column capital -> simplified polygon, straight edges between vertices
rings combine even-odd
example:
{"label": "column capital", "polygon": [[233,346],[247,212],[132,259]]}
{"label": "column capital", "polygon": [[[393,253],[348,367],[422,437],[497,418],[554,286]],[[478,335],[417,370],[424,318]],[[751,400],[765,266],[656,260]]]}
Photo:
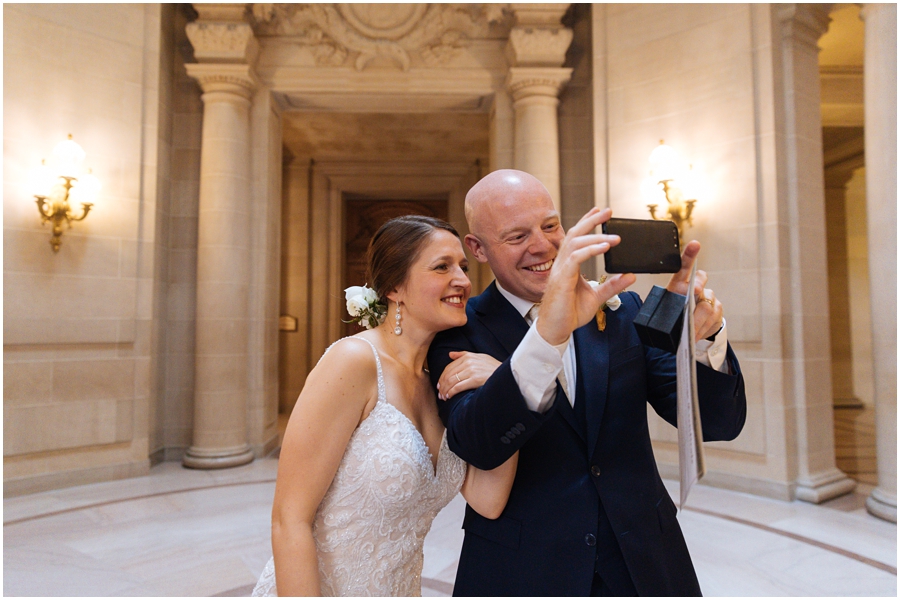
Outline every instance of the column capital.
{"label": "column capital", "polygon": [[194,55],[199,63],[242,63],[253,64],[258,54],[259,46],[251,26],[245,19],[248,4],[221,4],[213,3],[207,4],[200,3],[193,5],[199,15],[199,19],[186,25],[186,33],[194,49]]}
{"label": "column capital", "polygon": [[563,65],[566,53],[573,38],[573,31],[561,24],[561,20],[570,5],[566,4],[514,4],[510,5],[515,17],[515,25],[509,35],[506,52],[510,65],[519,67],[528,66],[559,67]]}
{"label": "column capital", "polygon": [[508,6],[514,15],[516,26],[559,26],[561,21],[571,4],[569,3],[513,3]]}
{"label": "column capital", "polygon": [[783,38],[791,37],[815,48],[818,53],[818,40],[827,30],[831,19],[829,15],[831,4],[806,4],[791,3],[774,5],[775,15],[781,26],[781,34]]}
{"label": "column capital", "polygon": [[507,76],[506,85],[513,97],[514,101],[518,101],[524,98],[532,96],[546,96],[557,99],[562,88],[570,79],[572,72],[572,68],[532,67],[511,67]]}
{"label": "column capital", "polygon": [[185,65],[187,74],[198,81],[204,93],[219,92],[231,93],[244,98],[249,99],[257,84],[257,79],[250,66],[245,64],[190,63]]}

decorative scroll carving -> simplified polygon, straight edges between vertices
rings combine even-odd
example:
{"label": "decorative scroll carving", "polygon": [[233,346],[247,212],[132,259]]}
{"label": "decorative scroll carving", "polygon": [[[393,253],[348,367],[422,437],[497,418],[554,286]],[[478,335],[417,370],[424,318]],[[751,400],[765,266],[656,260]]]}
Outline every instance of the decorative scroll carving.
{"label": "decorative scroll carving", "polygon": [[364,70],[375,58],[381,58],[407,71],[416,57],[429,66],[438,66],[453,60],[472,37],[486,37],[493,26],[509,28],[511,17],[500,5],[460,4],[254,4],[251,10],[258,36],[290,36],[295,43],[309,47],[320,66],[339,66],[351,61],[357,70]]}

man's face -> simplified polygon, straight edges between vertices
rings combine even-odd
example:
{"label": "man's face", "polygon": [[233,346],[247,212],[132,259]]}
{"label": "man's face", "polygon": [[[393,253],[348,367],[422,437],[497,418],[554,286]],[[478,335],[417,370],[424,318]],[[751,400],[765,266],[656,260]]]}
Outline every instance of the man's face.
{"label": "man's face", "polygon": [[519,297],[532,302],[540,302],[547,284],[551,267],[565,235],[556,210],[549,195],[542,189],[534,190],[527,189],[513,191],[484,203],[478,207],[477,226],[478,234],[466,236],[466,243],[479,262],[488,262],[502,288]]}

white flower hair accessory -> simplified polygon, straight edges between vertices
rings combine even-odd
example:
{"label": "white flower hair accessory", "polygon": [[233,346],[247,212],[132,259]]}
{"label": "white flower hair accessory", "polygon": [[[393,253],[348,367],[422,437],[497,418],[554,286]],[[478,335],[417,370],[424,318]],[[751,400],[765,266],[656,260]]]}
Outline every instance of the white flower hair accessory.
{"label": "white flower hair accessory", "polygon": [[374,290],[365,286],[352,286],[344,289],[348,314],[352,317],[348,322],[359,324],[367,329],[371,329],[381,324],[385,319],[387,308],[382,302]]}

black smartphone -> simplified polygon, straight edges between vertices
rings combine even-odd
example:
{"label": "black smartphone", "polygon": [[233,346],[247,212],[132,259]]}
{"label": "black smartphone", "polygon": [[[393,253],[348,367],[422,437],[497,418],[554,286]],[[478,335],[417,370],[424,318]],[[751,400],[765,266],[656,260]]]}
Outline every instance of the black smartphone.
{"label": "black smartphone", "polygon": [[604,256],[606,273],[675,273],[681,269],[681,257],[678,230],[674,222],[665,220],[651,220],[612,218],[601,226],[603,233],[619,235],[621,240],[619,244],[611,248]]}

